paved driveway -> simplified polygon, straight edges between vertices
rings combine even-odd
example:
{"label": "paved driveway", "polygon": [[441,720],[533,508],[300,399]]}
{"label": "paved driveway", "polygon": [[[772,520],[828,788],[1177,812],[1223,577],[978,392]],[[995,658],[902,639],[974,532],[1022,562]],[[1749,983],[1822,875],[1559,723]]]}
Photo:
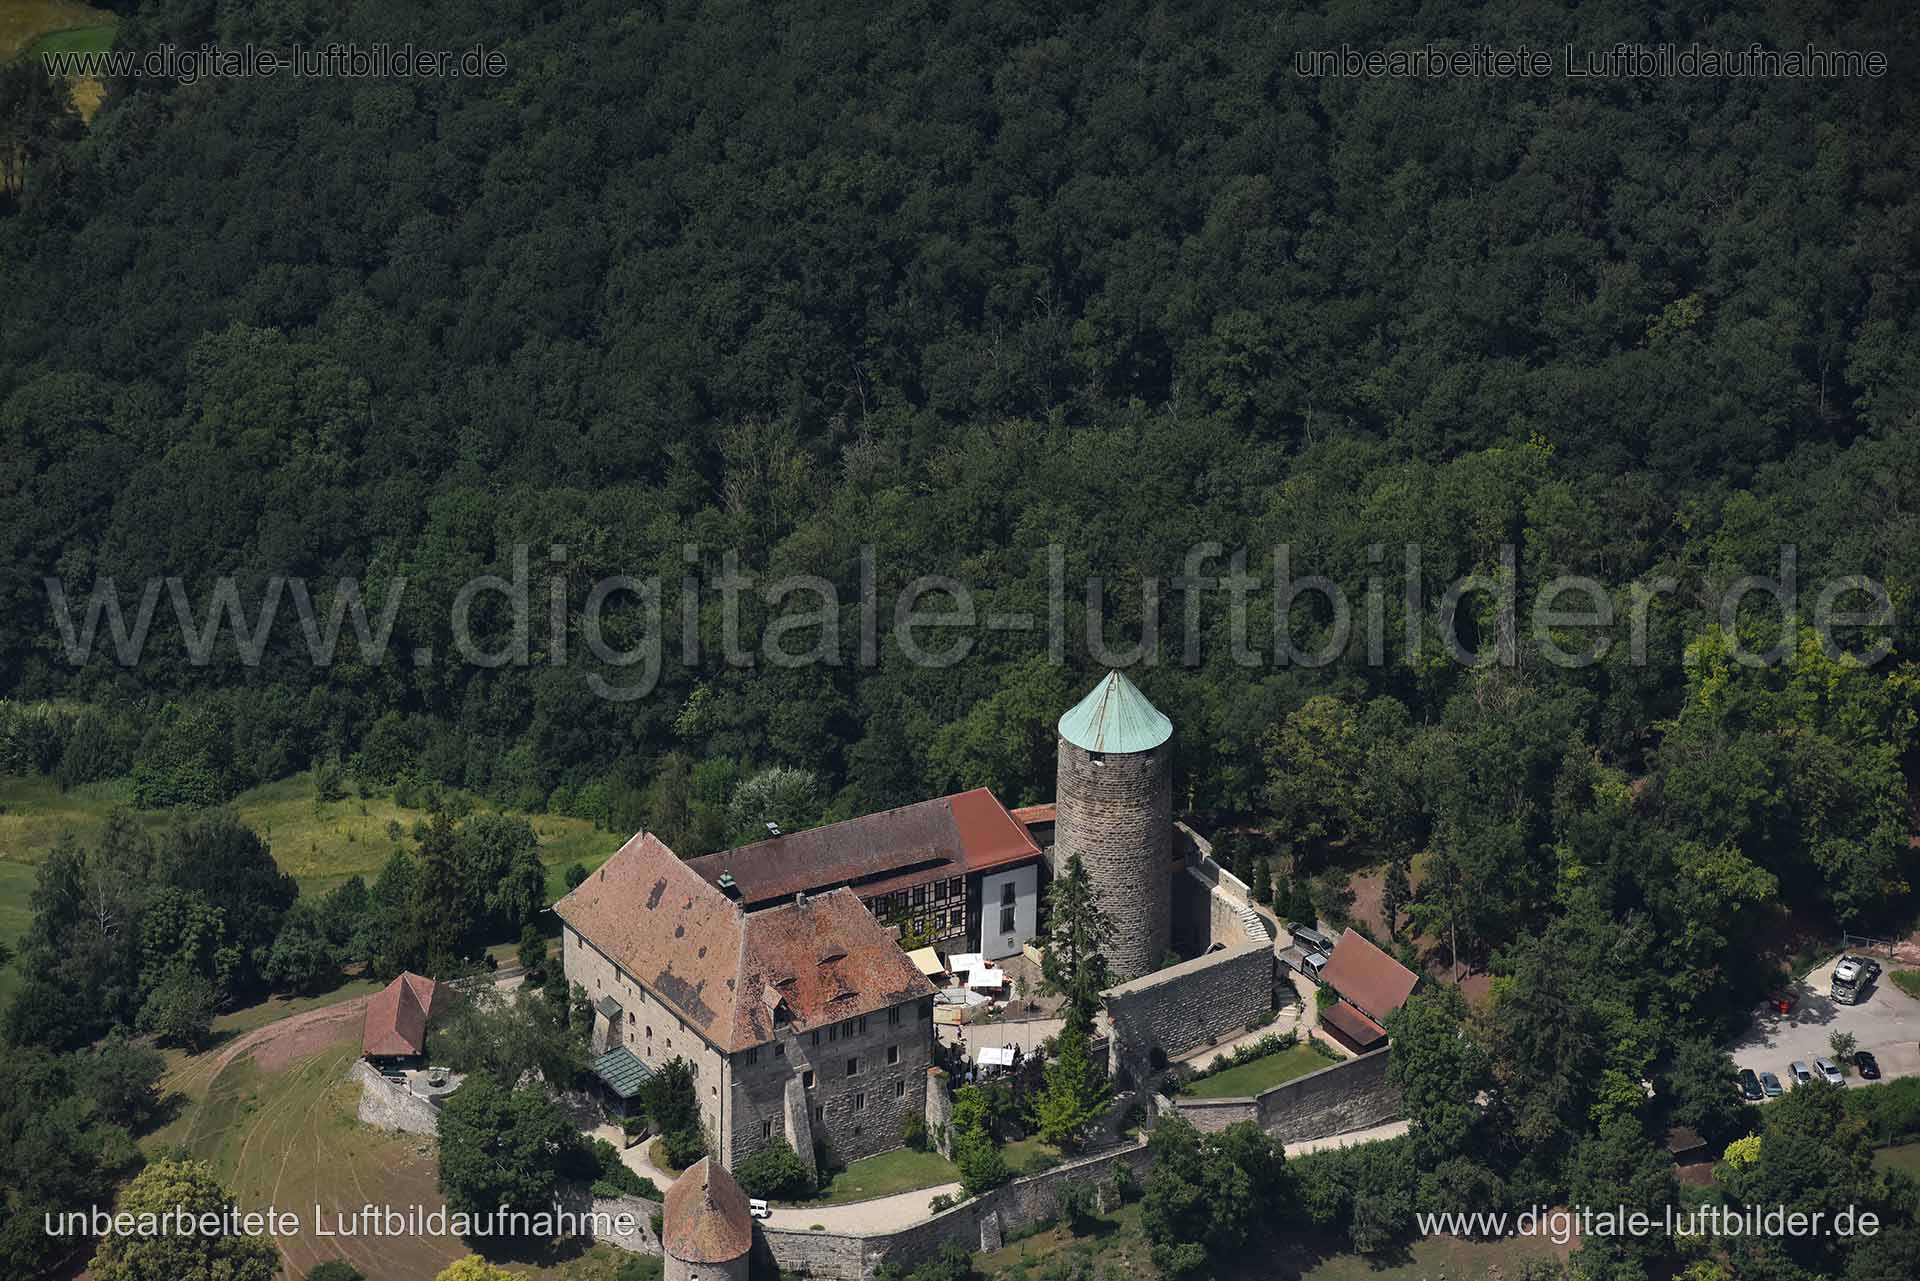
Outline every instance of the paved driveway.
{"label": "paved driveway", "polygon": [[1920,1003],[1899,990],[1884,971],[1863,1002],[1852,1006],[1835,1004],[1827,994],[1837,955],[1789,987],[1797,1000],[1791,1014],[1781,1015],[1769,1006],[1755,1017],[1746,1034],[1729,1049],[1737,1066],[1773,1072],[1790,1088],[1789,1064],[1797,1059],[1810,1065],[1816,1057],[1832,1057],[1828,1039],[1833,1030],[1852,1032],[1859,1047],[1875,1054],[1885,1078],[1920,1074]]}

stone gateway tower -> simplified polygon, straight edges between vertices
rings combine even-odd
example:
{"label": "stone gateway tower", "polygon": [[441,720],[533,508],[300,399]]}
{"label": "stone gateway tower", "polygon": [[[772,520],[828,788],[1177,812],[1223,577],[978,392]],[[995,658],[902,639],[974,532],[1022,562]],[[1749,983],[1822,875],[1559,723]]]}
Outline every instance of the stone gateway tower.
{"label": "stone gateway tower", "polygon": [[1103,950],[1116,984],[1155,970],[1170,949],[1172,800],[1171,793],[1171,724],[1121,672],[1112,670],[1083,700],[1060,718],[1056,789],[1055,869],[1063,872],[1071,855],[1079,855],[1089,874],[1097,900],[1113,929]]}

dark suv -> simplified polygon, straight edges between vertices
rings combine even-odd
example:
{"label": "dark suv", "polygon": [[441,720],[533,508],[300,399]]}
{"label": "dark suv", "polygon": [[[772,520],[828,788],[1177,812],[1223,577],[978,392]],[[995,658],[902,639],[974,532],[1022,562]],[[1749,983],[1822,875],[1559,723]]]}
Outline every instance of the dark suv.
{"label": "dark suv", "polygon": [[1854,1064],[1861,1078],[1865,1080],[1878,1080],[1881,1076],[1877,1061],[1872,1053],[1864,1050],[1858,1050],[1854,1056]]}
{"label": "dark suv", "polygon": [[1760,1082],[1755,1072],[1749,1068],[1740,1068],[1737,1080],[1741,1097],[1748,1101],[1761,1101],[1764,1095]]}

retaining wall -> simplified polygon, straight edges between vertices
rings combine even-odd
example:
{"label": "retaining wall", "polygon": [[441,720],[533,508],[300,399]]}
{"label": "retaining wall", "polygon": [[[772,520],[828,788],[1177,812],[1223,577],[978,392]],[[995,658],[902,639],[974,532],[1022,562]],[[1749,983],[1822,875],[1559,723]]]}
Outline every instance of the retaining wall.
{"label": "retaining wall", "polygon": [[362,1085],[357,1115],[362,1123],[378,1129],[437,1136],[439,1111],[433,1104],[414,1094],[404,1086],[394,1085],[363,1059],[356,1060],[348,1075]]}
{"label": "retaining wall", "polygon": [[1113,1028],[1115,1074],[1125,1081],[1141,1081],[1156,1070],[1154,1050],[1169,1058],[1243,1031],[1273,1010],[1274,956],[1270,945],[1257,944],[1242,934],[1235,945],[1141,977],[1107,991],[1106,1017]]}
{"label": "retaining wall", "polygon": [[1098,1183],[1111,1178],[1115,1165],[1126,1164],[1138,1182],[1144,1181],[1149,1156],[1145,1143],[1133,1143],[1019,1179],[916,1224],[891,1233],[852,1234],[760,1228],[760,1242],[786,1275],[849,1281],[869,1281],[882,1263],[890,1261],[909,1268],[933,1255],[948,1241],[971,1251],[998,1248],[1010,1233],[1058,1214],[1057,1189],[1067,1181]]}
{"label": "retaining wall", "polygon": [[1387,1080],[1389,1050],[1384,1048],[1361,1057],[1336,1064],[1276,1086],[1256,1097],[1203,1099],[1181,1097],[1162,1101],[1160,1109],[1176,1111],[1202,1131],[1219,1131],[1239,1121],[1254,1121],[1283,1144],[1325,1138],[1398,1120],[1402,1113],[1401,1092]]}

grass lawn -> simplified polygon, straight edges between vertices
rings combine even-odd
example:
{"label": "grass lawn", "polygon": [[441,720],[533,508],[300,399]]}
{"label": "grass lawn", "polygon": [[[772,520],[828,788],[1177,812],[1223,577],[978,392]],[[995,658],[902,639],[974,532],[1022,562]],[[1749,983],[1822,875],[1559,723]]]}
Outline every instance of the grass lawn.
{"label": "grass lawn", "polygon": [[[412,849],[411,829],[426,811],[395,806],[390,797],[351,798],[315,806],[311,774],[305,773],[245,791],[229,807],[267,841],[278,864],[297,878],[303,893],[323,894],[357,873],[371,881],[395,848],[388,824],[399,825],[402,847]],[[125,779],[61,791],[51,778],[0,777],[0,941],[15,947],[31,921],[27,904],[37,865],[69,830],[83,843],[97,838],[112,810],[131,808],[130,786]],[[548,893],[553,900],[565,893],[564,870],[576,861],[594,870],[618,848],[621,839],[583,819],[537,814],[527,816],[539,838],[541,858],[548,868]],[[133,811],[138,822],[158,833],[177,817],[174,811]],[[0,969],[0,1003],[20,984],[17,968]]]}
{"label": "grass lawn", "polygon": [[[1380,1257],[1331,1252],[1320,1242],[1288,1233],[1275,1239],[1254,1244],[1234,1266],[1222,1272],[1220,1281],[1439,1281],[1443,1278],[1481,1279],[1516,1275],[1526,1260],[1554,1258],[1556,1250],[1547,1240],[1525,1239],[1483,1242],[1446,1237],[1421,1238],[1403,1250]],[[975,1273],[989,1281],[1018,1281],[1051,1274],[1049,1269],[1077,1258],[1083,1263],[1076,1275],[1101,1278],[1124,1277],[1128,1281],[1159,1281],[1141,1225],[1141,1203],[1136,1200],[1108,1215],[1098,1216],[1085,1234],[1077,1237],[1058,1225],[973,1258]]]}
{"label": "grass lawn", "polygon": [[[112,13],[75,0],[6,0],[0,6],[0,64],[28,51],[104,48],[110,41],[116,18]],[[48,45],[53,34],[70,35],[101,30],[106,32],[105,37],[90,36],[100,44]]]}
{"label": "grass lawn", "polygon": [[[356,1121],[358,1086],[344,1077],[357,1055],[360,1024],[351,1018],[313,1038],[265,1042],[212,1075],[206,1071],[218,1050],[195,1057],[171,1055],[167,1088],[185,1096],[172,1123],[143,1142],[150,1154],[181,1147],[193,1158],[210,1161],[244,1209],[273,1205],[301,1216],[302,1235],[280,1239],[287,1277],[302,1277],[321,1260],[344,1257],[373,1281],[420,1281],[474,1250],[459,1238],[404,1235],[315,1236],[314,1212],[329,1229],[364,1205],[439,1208],[445,1201],[437,1186],[437,1155],[433,1139],[371,1130]],[[612,1281],[626,1256],[610,1247],[589,1247],[583,1242],[490,1245],[488,1256],[533,1281]]]}
{"label": "grass lawn", "polygon": [[27,51],[28,58],[36,58],[51,53],[103,52],[111,47],[118,25],[110,22],[102,25],[74,28],[47,34],[34,43]]}
{"label": "grass lawn", "polygon": [[1877,1169],[1897,1169],[1920,1180],[1920,1141],[1882,1148],[1875,1153],[1874,1163]]}
{"label": "grass lawn", "polygon": [[936,1152],[920,1152],[904,1148],[855,1161],[835,1173],[824,1190],[804,1205],[832,1205],[858,1201],[958,1182],[958,1167]]}
{"label": "grass lawn", "polygon": [[1297,1045],[1288,1049],[1264,1056],[1191,1083],[1183,1092],[1193,1098],[1237,1098],[1257,1095],[1276,1085],[1332,1065],[1332,1061],[1311,1046]]}
{"label": "grass lawn", "polygon": [[1889,976],[1895,985],[1907,995],[1920,999],[1920,970],[1910,969],[1892,970]]}
{"label": "grass lawn", "polygon": [[1003,1144],[1002,1154],[1011,1172],[1016,1175],[1030,1172],[1038,1168],[1048,1168],[1061,1162],[1064,1158],[1063,1150],[1034,1137]]}
{"label": "grass lawn", "polygon": [[650,1140],[647,1149],[647,1159],[654,1167],[671,1175],[678,1176],[686,1167],[673,1165],[667,1158],[664,1143],[664,1135]]}

